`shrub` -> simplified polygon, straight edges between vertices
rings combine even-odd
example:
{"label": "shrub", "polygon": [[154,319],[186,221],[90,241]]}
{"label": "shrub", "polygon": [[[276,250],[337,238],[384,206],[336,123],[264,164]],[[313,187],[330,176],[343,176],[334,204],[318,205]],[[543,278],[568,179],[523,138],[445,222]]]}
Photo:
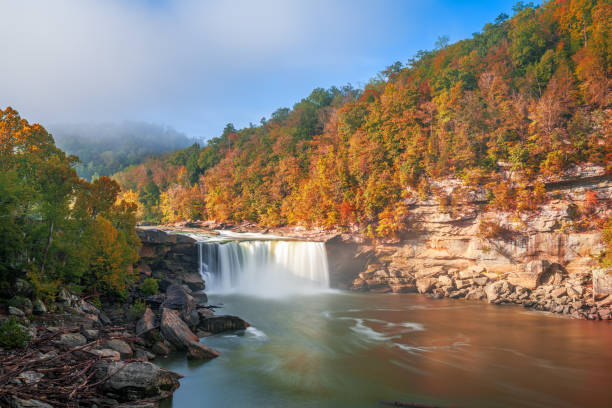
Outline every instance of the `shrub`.
{"label": "shrub", "polygon": [[8,349],[26,346],[30,338],[30,334],[25,327],[18,323],[18,321],[13,317],[9,317],[0,327],[0,346]]}
{"label": "shrub", "polygon": [[128,310],[127,316],[129,320],[134,321],[140,318],[144,313],[146,308],[146,304],[140,299],[138,299],[134,301],[134,302],[130,307],[129,312]]}
{"label": "shrub", "polygon": [[157,280],[154,278],[146,278],[140,286],[140,289],[143,294],[147,296],[157,294],[159,290]]}

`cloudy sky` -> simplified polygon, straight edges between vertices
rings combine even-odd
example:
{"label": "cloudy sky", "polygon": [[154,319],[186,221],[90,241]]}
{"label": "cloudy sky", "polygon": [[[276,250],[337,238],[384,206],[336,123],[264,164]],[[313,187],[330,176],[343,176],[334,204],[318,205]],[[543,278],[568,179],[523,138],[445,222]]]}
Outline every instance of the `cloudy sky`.
{"label": "cloudy sky", "polygon": [[225,124],[232,121],[239,128],[255,123],[279,107],[290,107],[316,87],[350,84],[360,86],[396,60],[404,62],[421,49],[431,49],[439,35],[448,35],[452,42],[468,37],[502,12],[510,14],[514,1],[392,0],[267,0],[263,1],[135,0],[0,0],[0,37],[3,41],[0,63],[0,107],[13,106],[28,120],[50,126],[61,123],[144,121],[173,127],[193,138],[207,139],[220,134]]}

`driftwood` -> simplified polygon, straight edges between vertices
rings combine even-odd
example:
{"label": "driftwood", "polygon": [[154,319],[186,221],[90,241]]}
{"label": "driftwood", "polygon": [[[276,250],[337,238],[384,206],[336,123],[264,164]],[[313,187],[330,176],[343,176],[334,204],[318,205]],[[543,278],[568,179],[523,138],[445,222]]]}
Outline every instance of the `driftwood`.
{"label": "driftwood", "polygon": [[[99,339],[88,343],[82,346],[75,347],[48,358],[41,358],[39,352],[40,348],[48,348],[54,339],[64,333],[77,332],[78,328],[60,330],[50,334],[44,334],[33,339],[27,347],[11,352],[4,352],[0,354],[0,406],[9,406],[13,397],[27,400],[33,399],[45,402],[55,407],[76,407],[92,405],[97,399],[105,397],[98,387],[117,372],[110,373],[106,378],[98,378],[96,364],[104,360],[111,361],[112,357],[102,357],[91,351],[104,340],[115,339],[133,340],[133,336],[117,335],[112,335],[111,330],[105,329]],[[28,383],[19,377],[26,371],[31,371],[44,375],[40,380]],[[132,359],[123,361],[128,362],[141,360]],[[111,328],[115,330],[121,328]]]}

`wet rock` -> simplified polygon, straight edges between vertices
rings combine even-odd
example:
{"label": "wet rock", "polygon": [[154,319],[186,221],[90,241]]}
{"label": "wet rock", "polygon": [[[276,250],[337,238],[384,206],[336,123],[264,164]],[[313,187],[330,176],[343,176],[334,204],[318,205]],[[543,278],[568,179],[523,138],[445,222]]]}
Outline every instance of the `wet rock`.
{"label": "wet rock", "polygon": [[450,294],[447,296],[454,299],[461,298],[467,295],[469,289],[465,288],[464,289],[452,291],[451,290]]}
{"label": "wet rock", "polygon": [[97,365],[99,379],[110,377],[103,383],[102,388],[106,391],[117,395],[121,401],[135,401],[140,399],[166,397],[170,395],[179,385],[179,380],[182,376],[171,371],[163,369],[150,362],[102,362]]}
{"label": "wet rock", "polygon": [[219,316],[214,316],[202,319],[198,325],[198,328],[207,332],[213,333],[213,334],[222,332],[226,331],[243,330],[249,327],[248,323],[242,319],[236,316],[226,315]]}
{"label": "wet rock", "polygon": [[218,357],[220,354],[219,352],[203,344],[198,341],[192,341],[187,345],[188,353],[188,358],[195,359],[210,359]]}
{"label": "wet rock", "polygon": [[421,279],[417,279],[416,282],[416,287],[419,293],[424,294],[422,293],[427,293],[431,291],[436,283],[437,283],[437,279],[433,278],[423,278]]}
{"label": "wet rock", "polygon": [[153,360],[156,356],[152,353],[148,351],[141,349],[136,349],[134,353],[134,358],[145,361]]}
{"label": "wet rock", "polygon": [[160,341],[156,342],[156,344],[155,342],[151,348],[152,352],[158,355],[164,356],[169,354],[170,353],[170,349],[167,345]]}
{"label": "wet rock", "polygon": [[136,324],[136,335],[140,336],[147,333],[156,328],[155,321],[156,317],[152,310],[147,307],[143,315]]}
{"label": "wet rock", "polygon": [[85,345],[87,342],[86,338],[82,334],[78,333],[65,333],[60,335],[59,339],[53,342],[58,346],[68,349]]}
{"label": "wet rock", "polygon": [[181,318],[178,311],[170,309],[163,309],[160,328],[161,329],[162,336],[178,349],[186,349],[191,341],[198,341],[197,336],[191,331],[187,325]]}
{"label": "wet rock", "polygon": [[33,314],[37,315],[41,315],[47,312],[47,309],[45,305],[41,300],[37,299],[33,301]]}
{"label": "wet rock", "polygon": [[407,293],[416,292],[416,287],[414,283],[400,283],[396,284],[392,284],[390,285],[393,293]]}
{"label": "wet rock", "polygon": [[104,341],[100,344],[102,348],[110,349],[119,352],[122,359],[127,359],[132,357],[133,353],[132,349],[128,343],[120,339],[112,339]]}
{"label": "wet rock", "polygon": [[32,399],[27,400],[18,398],[14,396],[11,400],[10,408],[53,408],[51,405],[41,401]]}
{"label": "wet rock", "polygon": [[191,295],[194,299],[195,301],[197,306],[206,306],[207,302],[208,302],[208,298],[205,292],[201,291],[194,291]]}

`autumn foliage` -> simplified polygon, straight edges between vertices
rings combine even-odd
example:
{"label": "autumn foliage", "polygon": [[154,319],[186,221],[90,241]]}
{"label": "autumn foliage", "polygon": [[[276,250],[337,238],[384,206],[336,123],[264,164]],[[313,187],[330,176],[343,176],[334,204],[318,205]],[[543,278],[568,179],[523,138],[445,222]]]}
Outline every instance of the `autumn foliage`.
{"label": "autumn foliage", "polygon": [[[541,179],[554,177],[573,164],[589,161],[609,166],[612,155],[612,133],[610,129],[610,70],[612,63],[610,32],[612,7],[609,1],[579,0],[554,0],[536,6],[518,3],[511,18],[503,14],[471,38],[420,53],[405,65],[396,62],[360,90],[350,87],[317,89],[290,109],[281,108],[259,124],[239,130],[228,124],[222,135],[209,141],[205,147],[195,145],[167,157],[149,160],[115,176],[120,184],[137,192],[151,220],[170,222],[197,218],[224,221],[249,221],[265,225],[299,224],[324,227],[358,228],[374,236],[394,236],[406,225],[409,210],[403,205],[407,189],[414,189],[422,198],[431,193],[429,182],[449,176],[460,178],[473,187],[487,187],[490,204],[503,211],[532,211],[542,204],[546,195]],[[515,183],[500,175],[510,172]]]}
{"label": "autumn foliage", "polygon": [[65,153],[56,147],[52,137],[41,125],[29,123],[10,107],[0,111],[0,220],[0,296],[10,296],[11,287],[18,278],[27,278],[34,284],[39,296],[53,296],[59,285],[70,285],[76,290],[122,295],[132,279],[131,265],[136,261],[140,243],[136,234],[136,205],[117,199],[121,187],[108,177],[101,177],[90,183],[78,177],[73,167],[78,159]]}

